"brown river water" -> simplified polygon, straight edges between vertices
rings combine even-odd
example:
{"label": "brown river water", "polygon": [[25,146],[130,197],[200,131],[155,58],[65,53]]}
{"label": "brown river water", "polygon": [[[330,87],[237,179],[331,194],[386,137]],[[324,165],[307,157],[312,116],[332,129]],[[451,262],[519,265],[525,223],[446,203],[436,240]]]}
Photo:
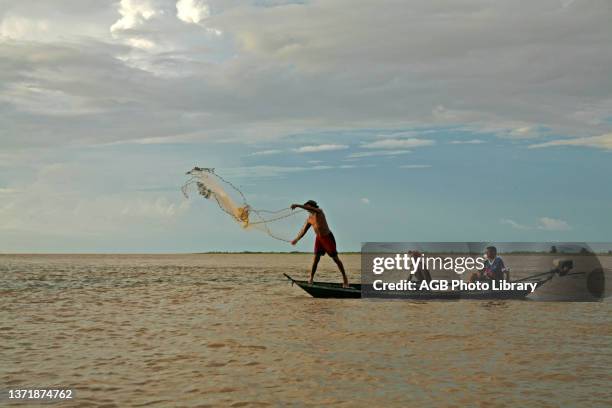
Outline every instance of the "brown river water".
{"label": "brown river water", "polygon": [[[0,390],[19,388],[74,388],[75,399],[51,406],[97,407],[168,406],[387,406],[580,407],[612,407],[612,305],[609,301],[592,303],[503,301],[426,302],[314,299],[286,281],[283,272],[305,279],[310,255],[220,254],[186,255],[0,255]],[[321,261],[319,280],[340,280],[333,264],[328,258]],[[343,256],[351,281],[359,281],[359,255]],[[17,402],[3,399],[0,406],[40,406],[42,402]]]}

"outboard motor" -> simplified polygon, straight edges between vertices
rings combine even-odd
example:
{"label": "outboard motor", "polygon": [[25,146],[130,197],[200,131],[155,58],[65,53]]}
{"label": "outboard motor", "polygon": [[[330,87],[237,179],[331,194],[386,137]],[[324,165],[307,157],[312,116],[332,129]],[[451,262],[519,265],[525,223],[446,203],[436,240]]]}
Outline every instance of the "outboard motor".
{"label": "outboard motor", "polygon": [[574,264],[573,260],[569,259],[556,259],[554,260],[553,261],[553,269],[554,270],[550,271],[555,273],[559,276],[565,276],[574,268]]}
{"label": "outboard motor", "polygon": [[[610,295],[612,277],[609,270],[603,269],[602,260],[585,242],[563,246],[563,258],[553,259],[550,278],[529,297],[534,300],[561,301],[600,301]],[[542,261],[546,262],[546,256],[542,256]]]}

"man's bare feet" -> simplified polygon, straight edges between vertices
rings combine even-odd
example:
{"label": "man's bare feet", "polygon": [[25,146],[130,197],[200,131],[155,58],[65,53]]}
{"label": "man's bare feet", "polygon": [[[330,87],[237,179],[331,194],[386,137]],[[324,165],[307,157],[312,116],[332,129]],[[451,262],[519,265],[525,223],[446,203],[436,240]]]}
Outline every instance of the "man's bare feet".
{"label": "man's bare feet", "polygon": [[342,286],[344,288],[350,288],[350,285],[347,283],[343,283]]}
{"label": "man's bare feet", "polygon": [[309,279],[308,282],[308,284],[312,285],[313,284],[313,280],[311,279]]}

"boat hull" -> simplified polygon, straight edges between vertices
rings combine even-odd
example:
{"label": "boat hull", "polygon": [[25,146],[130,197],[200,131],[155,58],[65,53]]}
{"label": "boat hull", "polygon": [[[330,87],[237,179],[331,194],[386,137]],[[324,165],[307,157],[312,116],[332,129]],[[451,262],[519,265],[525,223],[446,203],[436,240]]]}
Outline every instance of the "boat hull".
{"label": "boat hull", "polygon": [[[531,292],[529,289],[522,291],[414,291],[392,292],[386,291],[368,298],[395,299],[422,300],[458,300],[462,299],[485,300],[524,300]],[[310,284],[306,281],[294,279],[285,273],[285,275],[288,279],[313,297],[318,298],[361,298],[362,290],[362,284],[353,284],[348,288],[343,288],[341,284],[328,282],[314,282]]]}

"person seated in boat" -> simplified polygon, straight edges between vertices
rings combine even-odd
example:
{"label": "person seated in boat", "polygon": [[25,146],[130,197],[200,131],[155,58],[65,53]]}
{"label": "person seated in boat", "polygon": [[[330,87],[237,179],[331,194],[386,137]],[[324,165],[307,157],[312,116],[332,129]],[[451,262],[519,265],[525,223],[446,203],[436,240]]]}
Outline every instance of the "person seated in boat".
{"label": "person seated in boat", "polygon": [[493,246],[489,246],[486,248],[485,257],[484,268],[481,270],[472,274],[469,281],[471,282],[475,282],[479,281],[484,282],[499,281],[504,279],[504,275],[506,272],[506,268],[502,258],[497,255],[497,248]]}
{"label": "person seated in boat", "polygon": [[314,247],[314,256],[309,280],[309,284],[312,284],[320,258],[327,253],[333,260],[336,264],[342,275],[343,281],[343,287],[348,288],[349,286],[348,281],[343,264],[340,259],[337,252],[335,239],[328,225],[324,212],[315,201],[310,200],[302,205],[298,204],[292,204],[290,209],[301,208],[309,212],[307,220],[295,239],[290,243],[295,246],[299,240],[306,234],[308,230],[312,227],[316,235]]}
{"label": "person seated in boat", "polygon": [[[410,275],[410,279],[408,280],[412,280],[413,275],[417,283],[419,283],[423,281],[431,282],[432,279],[429,270],[425,268],[420,264],[415,272],[415,273]],[[411,251],[410,254],[413,259],[417,259],[423,255],[418,251]]]}
{"label": "person seated in boat", "polygon": [[562,277],[567,275],[573,267],[573,262],[572,260],[562,259],[555,259],[553,262],[553,268],[550,272],[554,274],[556,274]]}

